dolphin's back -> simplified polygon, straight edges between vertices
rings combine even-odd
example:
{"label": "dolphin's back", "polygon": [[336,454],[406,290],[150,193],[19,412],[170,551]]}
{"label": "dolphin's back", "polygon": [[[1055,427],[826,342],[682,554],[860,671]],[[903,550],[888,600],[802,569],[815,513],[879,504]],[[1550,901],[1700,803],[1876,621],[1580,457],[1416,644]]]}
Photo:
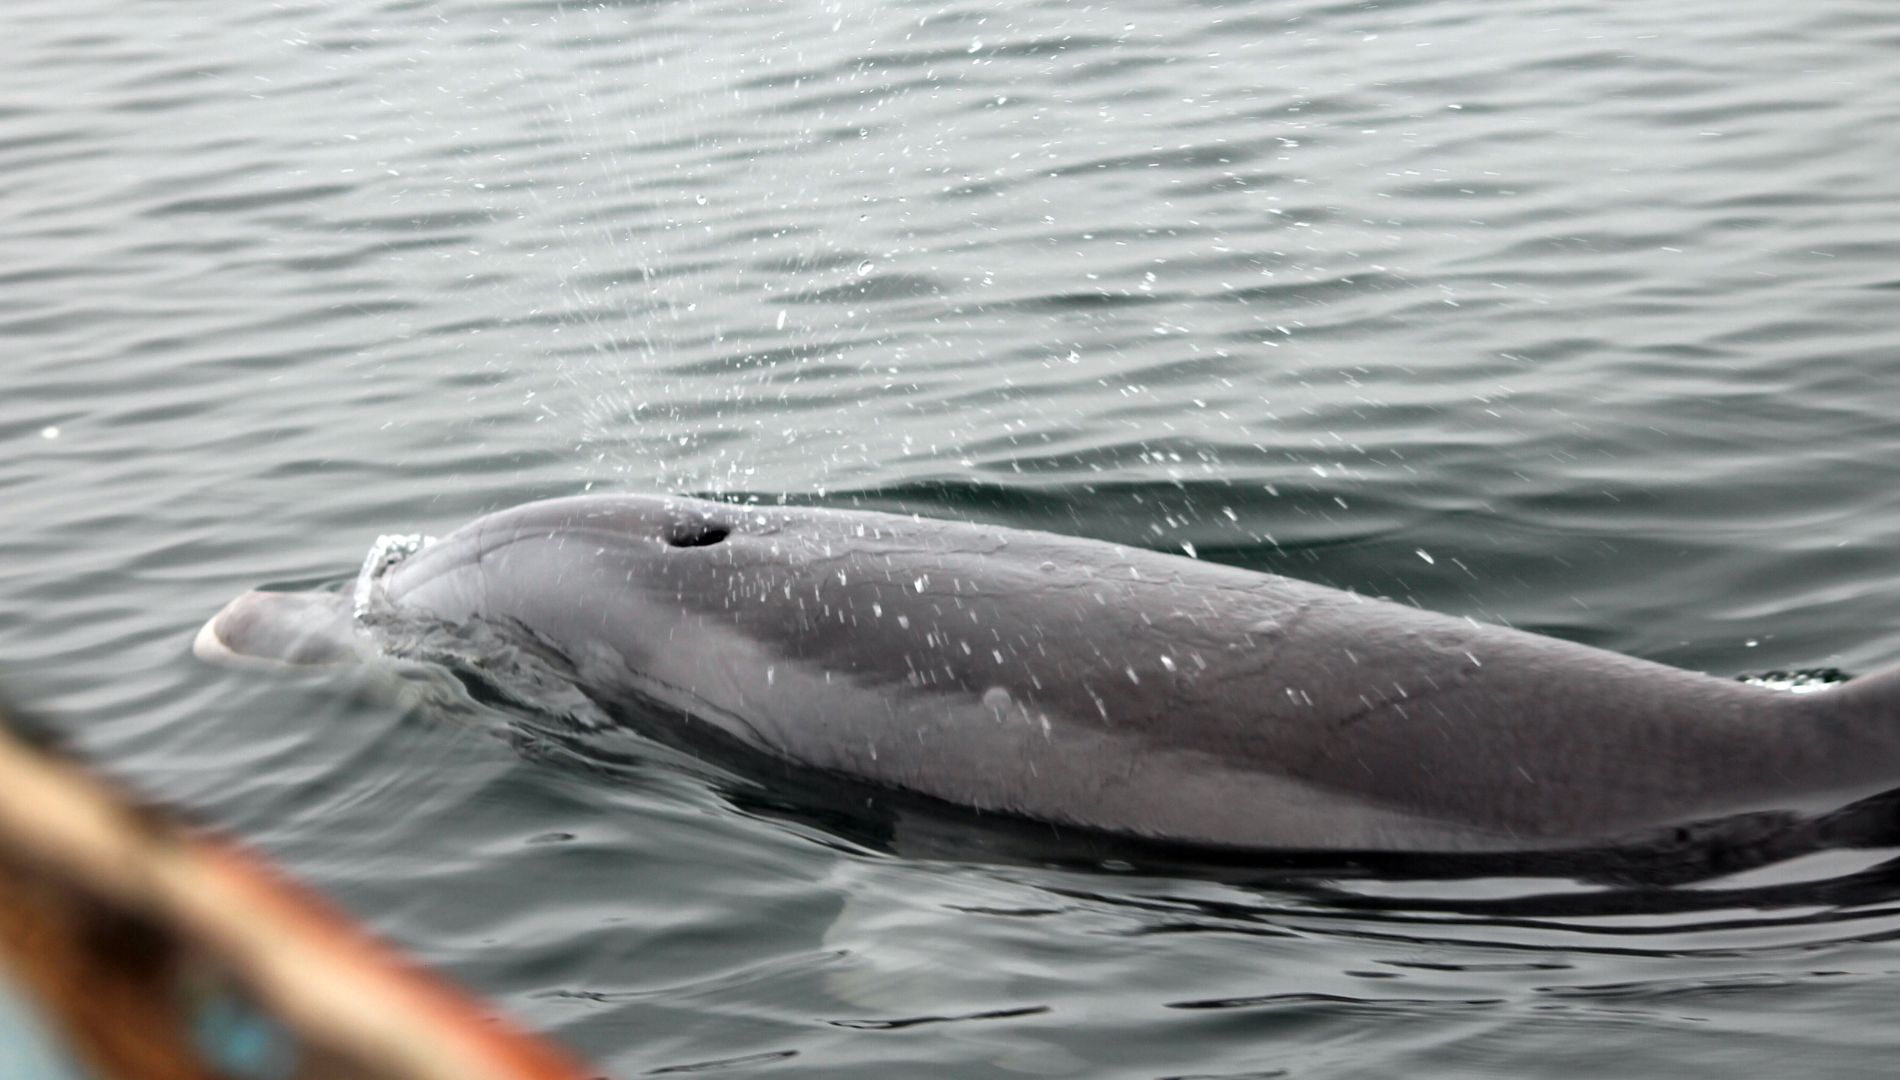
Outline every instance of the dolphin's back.
{"label": "dolphin's back", "polygon": [[721,736],[772,757],[990,812],[1190,843],[1269,848],[1490,851],[1591,846],[1667,827],[1769,809],[1811,811],[1900,783],[1889,693],[1881,679],[1815,695],[1792,695],[1271,575],[1073,537],[882,514],[605,497],[532,504],[483,519],[397,567],[388,580],[391,600],[448,621],[472,619],[524,631],[567,656],[581,685],[604,701],[657,700],[696,718]]}

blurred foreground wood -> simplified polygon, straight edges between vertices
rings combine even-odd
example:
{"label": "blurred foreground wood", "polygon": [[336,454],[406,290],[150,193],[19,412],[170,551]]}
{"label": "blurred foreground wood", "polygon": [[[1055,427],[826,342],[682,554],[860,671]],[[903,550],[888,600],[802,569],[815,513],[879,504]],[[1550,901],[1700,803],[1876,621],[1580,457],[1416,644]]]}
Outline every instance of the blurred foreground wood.
{"label": "blurred foreground wood", "polygon": [[37,1005],[56,1040],[99,1080],[577,1080],[590,1074],[559,1050],[502,1024],[470,1000],[373,941],[349,920],[230,841],[181,824],[174,816],[126,798],[39,737],[30,736],[0,706],[0,976]]}

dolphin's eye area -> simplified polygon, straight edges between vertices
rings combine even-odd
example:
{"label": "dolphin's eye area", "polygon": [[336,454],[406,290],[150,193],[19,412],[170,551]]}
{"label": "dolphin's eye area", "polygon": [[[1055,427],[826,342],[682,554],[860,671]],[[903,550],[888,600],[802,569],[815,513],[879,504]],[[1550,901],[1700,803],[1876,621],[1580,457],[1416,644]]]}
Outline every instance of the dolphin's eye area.
{"label": "dolphin's eye area", "polygon": [[732,532],[729,526],[705,520],[675,522],[671,524],[665,537],[666,544],[678,548],[700,547],[714,545],[725,539]]}

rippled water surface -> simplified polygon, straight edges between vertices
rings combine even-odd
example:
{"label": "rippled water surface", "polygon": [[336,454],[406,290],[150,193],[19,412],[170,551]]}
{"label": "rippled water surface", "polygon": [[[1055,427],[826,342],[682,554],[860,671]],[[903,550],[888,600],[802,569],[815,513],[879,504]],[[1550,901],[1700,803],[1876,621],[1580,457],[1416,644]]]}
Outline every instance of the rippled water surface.
{"label": "rippled water surface", "polygon": [[12,691],[53,712],[111,770],[253,840],[385,933],[621,1075],[1233,1077],[1888,1075],[1898,1048],[1900,882],[1865,864],[1789,868],[1826,887],[1721,882],[1697,893],[1626,896],[1605,915],[1574,882],[1253,882],[899,854],[729,792],[630,739],[582,741],[474,701],[409,704],[359,677],[274,683],[203,668],[186,651],[196,625],[237,590],[345,581],[379,532],[444,531],[486,509],[577,490],[671,490],[907,509],[1130,541],[1293,574],[1728,675],[1828,666],[1861,672],[1900,657],[1894,562],[1900,526],[1900,14],[1889,0],[1022,4],[369,2],[194,5],[8,0],[0,16],[0,649]]}

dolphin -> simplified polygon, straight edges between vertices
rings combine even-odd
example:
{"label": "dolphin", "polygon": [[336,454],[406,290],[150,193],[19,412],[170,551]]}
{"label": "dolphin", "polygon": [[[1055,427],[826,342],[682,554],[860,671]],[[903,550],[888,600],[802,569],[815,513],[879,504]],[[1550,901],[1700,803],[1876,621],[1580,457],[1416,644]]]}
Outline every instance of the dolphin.
{"label": "dolphin", "polygon": [[481,636],[544,659],[610,716],[659,709],[687,742],[722,747],[759,766],[790,766],[1005,819],[1221,851],[1484,854],[1652,849],[1718,866],[1760,863],[1812,848],[1893,839],[1889,793],[1900,788],[1900,669],[1874,673],[1821,692],[1797,695],[1265,573],[1089,539],[987,525],[845,509],[736,505],[679,496],[601,495],[539,501],[484,516],[414,553],[367,569],[356,593],[246,593],[205,623],[194,649],[205,658],[313,667],[349,661],[382,648],[374,628],[410,624]]}

